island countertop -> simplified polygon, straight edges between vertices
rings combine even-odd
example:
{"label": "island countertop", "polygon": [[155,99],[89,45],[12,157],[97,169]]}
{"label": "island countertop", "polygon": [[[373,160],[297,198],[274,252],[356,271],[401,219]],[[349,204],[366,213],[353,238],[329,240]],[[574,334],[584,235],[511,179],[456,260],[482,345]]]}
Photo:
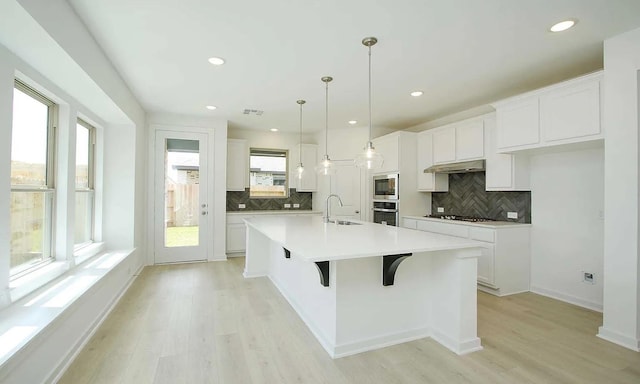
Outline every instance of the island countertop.
{"label": "island countertop", "polygon": [[468,239],[426,232],[421,232],[404,228],[352,220],[361,225],[338,225],[334,223],[324,223],[320,216],[281,217],[257,217],[245,220],[246,223],[305,260],[312,262],[361,258],[375,256],[472,248],[481,247],[482,243]]}

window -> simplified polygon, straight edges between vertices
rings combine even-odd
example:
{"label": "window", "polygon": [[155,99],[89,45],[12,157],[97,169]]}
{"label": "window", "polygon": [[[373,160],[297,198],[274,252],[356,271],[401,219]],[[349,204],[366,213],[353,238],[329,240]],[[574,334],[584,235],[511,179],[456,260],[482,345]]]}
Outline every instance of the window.
{"label": "window", "polygon": [[89,244],[93,241],[94,205],[95,196],[94,185],[94,158],[95,136],[95,128],[79,118],[76,127],[76,146],[75,167],[76,171],[75,186],[75,219],[74,242],[74,248],[78,249],[85,245]]}
{"label": "window", "polygon": [[262,149],[250,148],[250,197],[279,198],[288,198],[288,193],[287,170],[288,168],[288,150],[266,149]]}
{"label": "window", "polygon": [[56,107],[54,103],[19,81],[16,81],[14,89],[11,153],[10,248],[10,267],[12,277],[51,259],[52,255],[53,223],[53,208],[55,196],[54,177],[55,133],[53,123],[56,118]]}

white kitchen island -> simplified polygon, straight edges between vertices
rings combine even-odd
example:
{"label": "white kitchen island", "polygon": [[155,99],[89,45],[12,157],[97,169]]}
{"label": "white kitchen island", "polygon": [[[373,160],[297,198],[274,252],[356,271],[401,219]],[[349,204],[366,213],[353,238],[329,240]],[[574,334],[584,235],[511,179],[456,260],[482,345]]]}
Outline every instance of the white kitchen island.
{"label": "white kitchen island", "polygon": [[479,243],[472,240],[396,227],[360,222],[362,225],[340,225],[323,222],[319,216],[297,217],[263,217],[247,219],[247,248],[244,278],[267,276],[294,308],[331,357],[336,358],[426,337],[430,337],[456,353],[463,354],[482,349],[477,333],[477,294],[476,290],[477,258],[480,254]]}

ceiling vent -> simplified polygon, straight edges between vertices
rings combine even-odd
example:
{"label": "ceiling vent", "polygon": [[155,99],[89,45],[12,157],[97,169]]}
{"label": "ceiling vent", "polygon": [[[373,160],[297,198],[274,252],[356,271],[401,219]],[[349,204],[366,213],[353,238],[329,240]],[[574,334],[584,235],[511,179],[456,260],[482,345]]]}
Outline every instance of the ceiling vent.
{"label": "ceiling vent", "polygon": [[244,110],[243,114],[248,115],[252,115],[261,116],[264,112],[265,111],[253,109],[244,109]]}

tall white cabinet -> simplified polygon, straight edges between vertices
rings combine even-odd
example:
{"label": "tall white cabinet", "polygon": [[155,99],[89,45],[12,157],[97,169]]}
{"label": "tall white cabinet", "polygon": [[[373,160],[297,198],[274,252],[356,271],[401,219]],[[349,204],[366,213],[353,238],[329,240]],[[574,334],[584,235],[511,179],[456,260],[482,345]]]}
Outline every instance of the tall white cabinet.
{"label": "tall white cabinet", "polygon": [[247,140],[241,139],[227,139],[227,181],[226,185],[227,191],[244,191],[246,187],[249,187],[248,183],[249,167],[249,150]]}

